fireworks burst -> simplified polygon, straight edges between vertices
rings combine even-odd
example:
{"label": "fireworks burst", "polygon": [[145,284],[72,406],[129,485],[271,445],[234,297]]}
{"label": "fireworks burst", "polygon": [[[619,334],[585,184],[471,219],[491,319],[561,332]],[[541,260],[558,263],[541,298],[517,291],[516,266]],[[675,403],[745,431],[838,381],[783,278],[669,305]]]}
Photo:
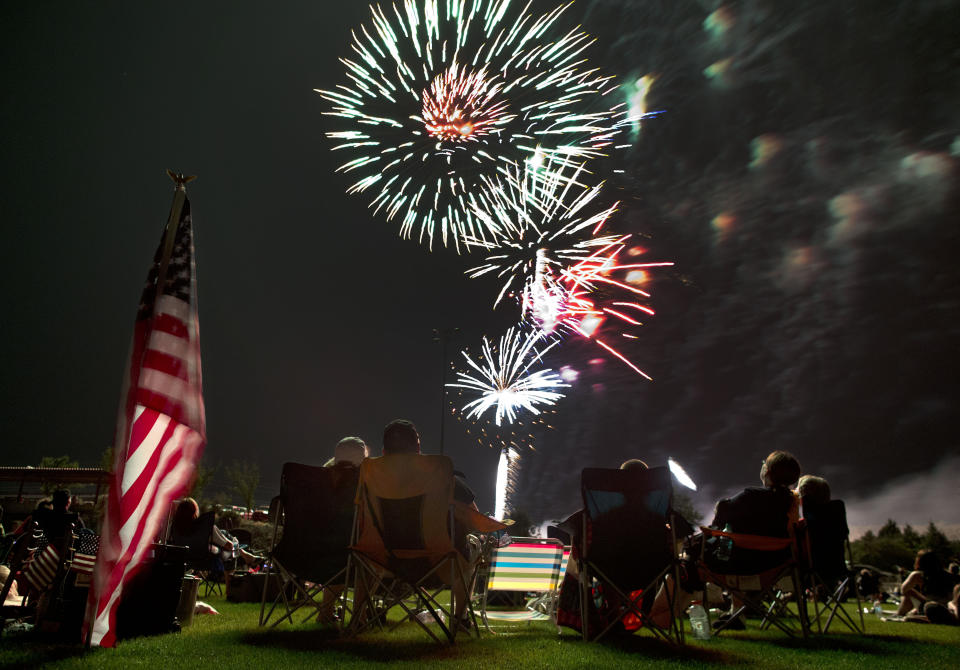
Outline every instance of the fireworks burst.
{"label": "fireworks burst", "polygon": [[351,48],[356,57],[342,59],[349,82],[318,92],[334,106],[327,114],[340,120],[341,127],[327,135],[338,142],[333,149],[357,153],[337,170],[359,174],[348,193],[374,192],[370,206],[391,220],[399,216],[402,236],[410,237],[417,228],[419,240],[431,244],[437,235],[445,246],[468,247],[468,240],[488,240],[499,233],[474,214],[485,209],[501,184],[501,168],[520,165],[537,150],[560,161],[599,157],[611,146],[616,135],[635,122],[624,102],[610,104],[617,98],[613,79],[587,66],[583,53],[594,39],[579,30],[557,31],[567,4],[539,16],[529,13],[530,3],[514,12],[509,0],[406,0],[385,10],[373,5],[371,23],[354,32]]}
{"label": "fireworks burst", "polygon": [[[638,301],[651,295],[626,281],[633,273],[643,273],[654,267],[672,266],[671,262],[623,263],[618,258],[629,246],[630,235],[600,234],[603,226],[616,209],[616,203],[606,208],[591,207],[604,184],[589,186],[582,183],[584,165],[534,157],[523,167],[504,170],[506,187],[492,197],[493,208],[486,212],[476,210],[477,217],[489,222],[488,227],[501,231],[494,250],[482,264],[467,271],[471,279],[492,273],[503,282],[494,307],[507,297],[515,298],[520,302],[522,317],[546,334],[561,330],[591,339],[645,378],[651,378],[614,347],[596,335],[607,318],[627,328],[642,325],[641,316],[654,314],[654,310]],[[605,302],[598,297],[599,286],[610,288],[630,299]],[[621,332],[628,340],[636,337],[630,333]],[[617,278],[625,272],[624,280]]]}
{"label": "fireworks burst", "polygon": [[530,369],[536,363],[541,361],[543,355],[558,343],[556,339],[543,349],[538,349],[537,344],[543,337],[542,333],[535,331],[524,332],[521,328],[510,328],[500,339],[496,347],[484,336],[480,357],[475,361],[465,350],[462,354],[472,371],[457,372],[457,383],[447,383],[448,387],[461,388],[480,393],[479,397],[467,403],[461,410],[469,420],[478,418],[491,408],[495,408],[494,424],[499,427],[504,420],[512,424],[517,418],[517,411],[525,409],[535,415],[541,414],[538,405],[551,406],[564,395],[557,389],[569,386],[551,369],[542,369],[531,373]]}

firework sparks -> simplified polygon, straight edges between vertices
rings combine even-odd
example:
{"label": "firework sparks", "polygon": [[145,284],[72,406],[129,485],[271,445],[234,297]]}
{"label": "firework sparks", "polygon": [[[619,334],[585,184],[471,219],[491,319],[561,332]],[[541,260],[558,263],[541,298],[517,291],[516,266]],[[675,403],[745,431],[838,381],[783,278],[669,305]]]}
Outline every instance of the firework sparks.
{"label": "firework sparks", "polygon": [[[655,312],[637,300],[650,297],[649,293],[617,278],[622,271],[629,281],[634,274],[657,267],[672,266],[670,262],[621,262],[618,257],[626,249],[631,256],[640,255],[644,250],[629,245],[630,235],[601,234],[603,226],[616,209],[616,203],[606,208],[591,207],[604,184],[592,186],[583,184],[584,164],[534,156],[523,168],[504,169],[506,187],[493,194],[489,211],[476,211],[477,217],[488,222],[488,228],[500,231],[495,248],[480,265],[467,271],[471,278],[493,275],[503,282],[493,307],[509,296],[520,302],[522,318],[546,334],[561,330],[591,339],[640,375],[651,378],[612,345],[596,336],[607,319],[626,328],[643,325],[640,319]],[[634,299],[599,303],[596,290],[601,285],[616,290]],[[636,339],[631,333],[620,332],[626,339]]]}
{"label": "firework sparks", "polygon": [[352,153],[337,171],[359,174],[348,193],[374,192],[370,206],[390,220],[399,218],[401,236],[411,237],[415,231],[421,241],[468,248],[470,240],[488,240],[500,233],[474,213],[485,208],[501,184],[503,167],[520,165],[537,151],[560,160],[583,160],[597,157],[614,147],[614,138],[636,122],[625,102],[618,103],[614,79],[587,65],[584,53],[594,39],[577,29],[564,32],[558,28],[569,3],[538,16],[529,12],[530,4],[515,12],[508,0],[406,0],[387,9],[372,5],[371,22],[353,33],[353,57],[342,59],[348,81],[331,89],[316,89],[333,107],[326,114],[335,118],[341,127],[326,134],[336,142],[334,149]]}
{"label": "firework sparks", "polygon": [[569,386],[558,374],[549,369],[543,369],[530,373],[531,367],[542,359],[543,355],[558,343],[556,339],[544,348],[538,350],[537,345],[544,335],[536,331],[525,332],[518,328],[510,328],[496,347],[484,336],[480,355],[477,362],[466,352],[461,352],[472,371],[457,372],[457,382],[446,385],[450,387],[461,388],[480,393],[480,397],[468,402],[462,409],[468,419],[478,418],[489,409],[495,408],[494,422],[499,427],[503,421],[511,424],[516,420],[518,411],[523,408],[536,415],[541,411],[538,405],[550,406],[564,396],[557,389]]}

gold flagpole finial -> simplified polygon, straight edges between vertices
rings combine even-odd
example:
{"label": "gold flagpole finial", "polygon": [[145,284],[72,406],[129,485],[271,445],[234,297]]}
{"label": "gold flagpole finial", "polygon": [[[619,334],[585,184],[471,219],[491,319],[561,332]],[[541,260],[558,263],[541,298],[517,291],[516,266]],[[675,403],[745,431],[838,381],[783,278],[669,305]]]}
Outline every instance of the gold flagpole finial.
{"label": "gold flagpole finial", "polygon": [[173,180],[176,185],[176,190],[185,191],[185,184],[197,178],[196,175],[185,175],[181,173],[177,173],[167,168],[167,175]]}

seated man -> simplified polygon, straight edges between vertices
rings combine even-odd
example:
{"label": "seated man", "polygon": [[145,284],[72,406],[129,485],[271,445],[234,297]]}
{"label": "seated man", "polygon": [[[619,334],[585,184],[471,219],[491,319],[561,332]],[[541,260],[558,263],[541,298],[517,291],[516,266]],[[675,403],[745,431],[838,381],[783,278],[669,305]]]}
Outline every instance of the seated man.
{"label": "seated man", "polygon": [[[473,574],[473,565],[466,551],[467,544],[466,537],[468,533],[478,530],[485,530],[483,520],[489,521],[478,510],[474,500],[474,495],[461,476],[454,476],[454,527],[452,538],[454,545],[460,554],[463,574],[469,576]],[[396,454],[420,454],[420,437],[413,423],[406,420],[398,419],[388,424],[384,430],[383,441],[383,456]],[[469,594],[464,591],[464,585],[455,580],[451,587],[454,597],[456,611],[454,615],[457,620],[463,621]],[[357,586],[356,602],[365,603],[366,599],[362,580]],[[365,617],[362,607],[355,615],[358,621],[363,621]],[[496,527],[503,528],[498,523]]]}
{"label": "seated man", "polygon": [[[790,452],[774,451],[763,461],[760,474],[763,487],[748,487],[732,498],[720,500],[716,505],[715,516],[709,527],[735,533],[782,538],[792,537],[794,527],[799,520],[799,497],[789,488],[797,483],[801,470],[797,460]],[[712,540],[706,544],[704,563],[719,574],[755,574],[771,568],[790,557],[790,549],[779,552],[763,552],[735,547],[728,551],[721,542]],[[693,597],[690,591],[702,589],[703,580],[695,568],[701,545],[701,537],[698,533],[688,544],[687,553],[690,559],[686,565],[686,585],[682,573],[680,593],[675,600],[674,612],[679,615],[686,609]],[[670,615],[666,589],[660,589],[652,614],[668,622]],[[742,627],[742,622],[727,627]],[[734,610],[740,606],[734,603]]]}

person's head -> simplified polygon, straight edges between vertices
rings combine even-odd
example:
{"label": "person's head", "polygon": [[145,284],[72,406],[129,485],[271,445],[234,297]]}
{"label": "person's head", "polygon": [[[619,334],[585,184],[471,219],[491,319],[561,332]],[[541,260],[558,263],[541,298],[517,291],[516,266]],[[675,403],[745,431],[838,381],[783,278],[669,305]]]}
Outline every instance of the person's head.
{"label": "person's head", "polygon": [[948,567],[948,571],[953,575],[960,575],[960,564],[955,562],[951,562]]}
{"label": "person's head", "polygon": [[172,524],[174,528],[183,533],[188,533],[193,520],[197,519],[199,515],[199,507],[196,501],[192,498],[185,498],[178,503],[173,516]]}
{"label": "person's head", "polygon": [[804,505],[822,505],[828,503],[831,498],[830,488],[828,483],[824,478],[812,475],[804,475],[799,480],[797,489]]}
{"label": "person's head", "polygon": [[619,469],[626,471],[640,471],[648,469],[648,465],[643,461],[639,459],[629,459],[621,464]]}
{"label": "person's head", "polygon": [[917,552],[914,569],[919,571],[927,575],[935,574],[942,571],[942,564],[936,553],[927,549],[922,549]]}
{"label": "person's head", "polygon": [[391,422],[385,427],[383,437],[383,455],[405,453],[420,454],[420,437],[413,423],[403,419],[398,419]]}
{"label": "person's head", "polygon": [[340,440],[335,447],[334,464],[347,463],[357,466],[359,466],[363,459],[369,456],[369,451],[367,446],[361,438],[353,436],[349,436]]}
{"label": "person's head", "polygon": [[801,470],[799,462],[793,455],[785,451],[774,451],[767,456],[763,463],[761,470],[761,479],[764,485],[770,487],[790,487],[796,484],[800,476]]}
{"label": "person's head", "polygon": [[71,500],[70,491],[66,489],[58,489],[54,491],[52,498],[53,510],[64,512],[69,508]]}

